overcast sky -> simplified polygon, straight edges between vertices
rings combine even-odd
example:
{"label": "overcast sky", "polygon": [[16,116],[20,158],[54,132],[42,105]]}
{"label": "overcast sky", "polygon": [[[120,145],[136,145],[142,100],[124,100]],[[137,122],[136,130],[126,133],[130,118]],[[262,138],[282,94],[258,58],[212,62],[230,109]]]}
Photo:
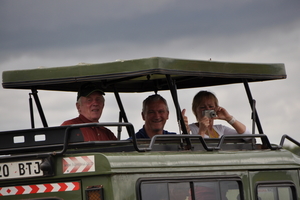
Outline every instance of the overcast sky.
{"label": "overcast sky", "polygon": [[[164,0],[154,1],[132,0],[92,0],[88,1],[70,0],[53,0],[49,1],[31,0],[18,1],[14,0],[0,0],[0,71],[26,69],[41,67],[54,67],[74,65],[81,63],[97,63],[110,62],[120,59],[124,60],[153,57],[155,56],[186,59],[259,63],[285,63],[287,79],[266,82],[250,83],[252,94],[257,103],[258,112],[264,132],[273,143],[279,143],[282,134],[287,134],[300,141],[298,130],[300,107],[299,99],[300,71],[300,0],[294,0],[247,0],[243,1],[235,0],[219,1],[189,0]],[[242,84],[236,85],[194,89],[181,91],[178,94],[181,108],[186,108],[188,117],[192,123],[195,119],[191,110],[191,102],[193,97],[198,91],[203,89],[213,91],[217,96],[221,106],[225,107],[233,116],[244,123],[251,129],[252,125],[250,107]],[[0,108],[1,114],[0,131],[30,128],[28,98],[29,91],[4,89],[0,88]],[[58,126],[65,120],[78,116],[75,106],[76,94],[59,92],[39,91],[39,95],[49,126]],[[136,131],[144,125],[140,114],[143,100],[151,93],[141,93],[128,95],[121,94],[129,120],[133,123]],[[119,116],[113,94],[107,94],[105,110],[100,121],[117,121]],[[165,128],[170,131],[178,131],[173,104],[169,92],[160,92],[168,100],[170,109],[170,117]],[[40,120],[36,114],[35,121],[37,127],[42,127]]]}

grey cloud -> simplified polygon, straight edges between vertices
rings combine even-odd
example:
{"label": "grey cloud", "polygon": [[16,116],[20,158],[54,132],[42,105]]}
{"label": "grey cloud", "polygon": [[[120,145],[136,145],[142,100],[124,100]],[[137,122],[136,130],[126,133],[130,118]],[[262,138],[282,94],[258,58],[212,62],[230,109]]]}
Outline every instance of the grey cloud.
{"label": "grey cloud", "polygon": [[2,43],[2,48],[8,49],[17,48],[21,51],[29,48],[42,49],[51,47],[64,46],[74,47],[77,45],[92,44],[96,43],[102,45],[112,40],[119,41],[124,40],[141,43],[147,43],[150,41],[162,41],[176,38],[181,35],[204,37],[210,35],[235,35],[250,31],[254,28],[268,27],[291,21],[296,17],[296,5],[290,4],[278,5],[280,1],[268,1],[251,3],[249,2],[243,3],[231,2],[233,3],[216,2],[206,5],[200,1],[193,1],[191,3],[176,1],[167,1],[164,3],[147,3],[143,7],[139,1],[130,1],[129,5],[121,1],[114,1],[114,3],[110,3],[99,1],[84,2],[80,1],[12,1],[12,3],[4,3],[1,9],[1,25],[1,38],[6,38]]}

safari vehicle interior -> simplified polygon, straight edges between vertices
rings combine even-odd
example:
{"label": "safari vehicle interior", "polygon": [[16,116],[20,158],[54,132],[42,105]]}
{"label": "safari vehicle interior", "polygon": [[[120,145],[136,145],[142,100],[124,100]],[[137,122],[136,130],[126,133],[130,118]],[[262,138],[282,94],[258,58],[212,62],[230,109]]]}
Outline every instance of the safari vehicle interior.
{"label": "safari vehicle interior", "polygon": [[[261,64],[220,62],[178,59],[158,57],[120,61],[108,63],[79,65],[59,67],[22,70],[4,71],[2,75],[4,89],[27,89],[33,98],[39,113],[44,128],[35,128],[34,122],[32,97],[29,101],[31,120],[31,129],[0,132],[0,155],[4,155],[0,159],[13,159],[29,157],[47,157],[51,155],[59,155],[69,152],[103,152],[136,151],[140,152],[151,151],[169,151],[196,150],[208,151],[233,149],[237,150],[268,149],[274,150],[281,148],[286,138],[300,147],[300,143],[287,135],[283,136],[279,145],[274,145],[269,142],[268,137],[264,134],[250,89],[249,83],[281,79],[286,79],[285,64]],[[237,83],[243,84],[252,110],[252,120],[259,133],[250,135],[223,136],[219,139],[204,139],[200,136],[188,134],[183,121],[177,94],[177,90],[188,88],[197,88]],[[80,85],[86,82],[93,82],[106,92],[114,93],[120,112],[119,121],[110,123],[93,123],[54,127],[49,127],[38,95],[38,90],[66,91],[77,92]],[[175,107],[179,125],[182,129],[182,133],[175,135],[158,135],[150,139],[136,139],[134,128],[128,119],[119,93],[147,92],[152,91],[156,92],[161,90],[170,90]],[[119,126],[118,138],[120,138],[122,127],[126,128],[130,140],[106,141],[96,141],[84,142],[79,128],[89,126]],[[261,139],[261,144],[256,143],[257,138]]]}

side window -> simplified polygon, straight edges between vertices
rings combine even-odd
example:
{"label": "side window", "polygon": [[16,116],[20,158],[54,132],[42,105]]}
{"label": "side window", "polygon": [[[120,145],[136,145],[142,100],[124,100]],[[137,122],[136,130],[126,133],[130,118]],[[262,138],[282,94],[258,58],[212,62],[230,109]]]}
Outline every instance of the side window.
{"label": "side window", "polygon": [[242,189],[242,185],[240,181],[234,180],[188,180],[175,180],[149,181],[145,180],[140,182],[140,186],[139,188],[140,194],[138,195],[140,200],[195,200],[243,200]]}
{"label": "side window", "polygon": [[141,185],[141,199],[144,200],[167,200],[169,199],[168,194],[168,187],[167,183],[151,183],[143,182]]}
{"label": "side window", "polygon": [[279,184],[273,185],[259,185],[257,188],[257,194],[258,200],[294,200],[298,199],[296,197],[295,188],[293,185],[289,185],[283,184],[284,185]]}
{"label": "side window", "polygon": [[206,199],[211,200],[239,200],[241,199],[240,194],[240,189],[239,185],[237,181],[213,181],[211,182],[195,182],[194,187],[195,199],[198,200]]}
{"label": "side window", "polygon": [[169,187],[169,199],[180,200],[187,200],[191,199],[190,192],[190,183],[188,182],[182,182],[178,183],[168,183]]}
{"label": "side window", "polygon": [[194,186],[194,190],[195,198],[197,200],[207,199],[208,200],[220,200],[219,196],[220,196],[219,188],[218,184],[219,186],[218,182],[195,182]]}
{"label": "side window", "polygon": [[190,200],[190,186],[189,182],[175,183],[161,182],[163,183],[155,182],[148,183],[144,181],[141,185],[141,194],[142,200],[172,200]]}
{"label": "side window", "polygon": [[241,196],[242,191],[240,191],[242,186],[240,186],[239,185],[239,183],[236,181],[220,181],[220,185],[222,197],[225,197],[221,199],[236,200],[240,200],[242,199]]}

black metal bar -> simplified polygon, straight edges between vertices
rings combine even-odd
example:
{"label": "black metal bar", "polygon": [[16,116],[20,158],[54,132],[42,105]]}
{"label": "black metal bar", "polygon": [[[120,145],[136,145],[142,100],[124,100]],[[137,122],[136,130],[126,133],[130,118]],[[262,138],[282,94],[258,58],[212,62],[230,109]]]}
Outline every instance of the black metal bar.
{"label": "black metal bar", "polygon": [[285,139],[287,139],[295,144],[300,147],[300,142],[299,142],[291,137],[285,134],[284,134],[281,139],[280,143],[280,147],[284,147],[283,146]]}
{"label": "black metal bar", "polygon": [[138,147],[137,140],[135,133],[131,136],[133,143],[134,149],[139,152],[151,151],[150,150],[152,149],[146,148],[148,149],[145,148],[141,149]]}
{"label": "black metal bar", "polygon": [[[123,121],[127,123],[128,121],[128,119],[126,115],[125,110],[124,108],[119,94],[115,87],[114,88],[114,92],[116,100],[120,110],[120,114],[122,119],[123,119]],[[132,135],[130,135],[132,131],[131,129],[130,131],[131,127],[127,126],[126,127],[129,137],[132,137]]]}
{"label": "black metal bar", "polygon": [[176,134],[170,134],[166,135],[156,135],[152,137],[150,143],[148,147],[143,148],[139,148],[137,144],[137,140],[135,136],[133,138],[132,136],[134,147],[137,150],[135,151],[141,152],[152,151],[153,147],[156,142],[157,139],[159,138],[176,139],[185,139],[185,141],[189,141],[190,143],[190,139],[194,139],[192,138],[199,139],[200,141],[200,142],[205,150],[210,151],[212,151],[216,149],[216,147],[208,147],[205,141],[202,136],[198,135],[190,135],[184,134],[186,135],[180,134],[182,135]]}
{"label": "black metal bar", "polygon": [[252,107],[252,134],[255,134],[255,126],[256,122],[255,124],[256,120],[256,117],[254,113],[255,113],[254,111],[253,113],[253,109],[255,111],[256,109],[256,100],[253,99]]}
{"label": "black metal bar", "polygon": [[245,89],[247,94],[251,109],[252,109],[252,112],[254,116],[258,131],[261,134],[263,134],[263,130],[260,122],[256,108],[253,108],[253,101],[255,100],[253,100],[251,92],[249,86],[248,82],[245,78],[243,81]]}
{"label": "black metal bar", "polygon": [[33,105],[32,99],[31,95],[33,94],[29,93],[29,101],[30,115],[31,124],[31,128],[35,128],[34,120]]}
{"label": "black metal bar", "polygon": [[190,139],[194,138],[199,139],[200,143],[201,143],[205,150],[210,151],[212,151],[216,149],[216,147],[208,147],[203,137],[199,135],[180,135],[171,134],[167,135],[155,135],[154,138],[153,136],[149,145],[149,149],[152,149],[153,144],[154,145],[157,138],[171,138],[169,139],[176,138],[174,139],[179,138],[187,139],[185,140],[188,142],[190,142],[190,144],[186,144],[191,146],[191,142]]}
{"label": "black metal bar", "polygon": [[194,183],[192,180],[190,183],[191,193],[191,197],[192,199],[190,200],[196,200],[195,193],[196,193]]}
{"label": "black metal bar", "polygon": [[261,140],[263,144],[263,146],[269,148],[267,149],[276,150],[280,148],[281,147],[273,147],[270,142],[267,136],[263,134],[238,134],[236,135],[223,135],[220,139],[219,143],[217,147],[214,148],[218,150],[219,150],[224,142],[224,140],[229,139],[243,139],[261,138]]}
{"label": "black metal bar", "polygon": [[[130,131],[131,129],[134,133],[134,128],[132,124],[130,123],[88,123],[84,124],[77,124],[69,125],[66,129],[64,133],[64,138],[61,151],[48,152],[38,153],[23,154],[13,155],[9,155],[0,157],[2,159],[17,159],[22,158],[22,159],[31,157],[32,158],[43,158],[51,156],[61,155],[65,153],[67,150],[69,145],[70,137],[70,136],[72,132],[71,130],[76,129],[87,127],[106,126],[127,126],[131,127]],[[108,141],[104,141],[102,142],[106,142]]]}
{"label": "black metal bar", "polygon": [[[175,106],[177,117],[177,118],[181,131],[182,129],[182,134],[189,134],[185,125],[179,104],[178,99],[177,93],[177,89],[176,85],[169,74],[166,74],[166,77],[169,87],[172,97]],[[186,138],[187,148],[190,149],[192,148],[191,145],[190,139],[188,138]]]}
{"label": "black metal bar", "polygon": [[184,121],[182,116],[181,111],[179,104],[177,95],[176,86],[172,79],[171,79],[170,75],[166,75],[169,86],[173,101],[174,101],[175,108],[177,117],[177,119],[179,122],[181,127],[180,127],[183,133],[184,134],[188,134],[187,131]]}
{"label": "black metal bar", "polygon": [[[254,113],[255,113],[256,107],[256,100],[253,99],[252,110],[252,134],[255,134],[256,121],[256,117]],[[255,138],[253,138],[252,141],[252,147],[254,150],[255,146]]]}
{"label": "black metal bar", "polygon": [[[117,137],[119,141],[121,137],[122,127],[123,126],[118,126],[117,129]],[[118,120],[121,124],[122,120],[122,116],[120,111],[119,114],[119,120]]]}
{"label": "black metal bar", "polygon": [[73,129],[75,129],[87,127],[107,126],[123,126],[130,127],[129,130],[131,130],[134,136],[134,128],[132,124],[130,123],[86,123],[84,124],[77,124],[69,125],[66,130],[65,133],[64,138],[64,142],[63,149],[59,152],[55,153],[55,155],[59,155],[63,154],[67,151],[70,137],[71,131]]}
{"label": "black metal bar", "polygon": [[32,90],[32,94],[33,96],[38,110],[42,123],[44,127],[48,127],[48,126],[43,110],[37,94],[38,93],[36,89],[34,88],[30,89]]}

